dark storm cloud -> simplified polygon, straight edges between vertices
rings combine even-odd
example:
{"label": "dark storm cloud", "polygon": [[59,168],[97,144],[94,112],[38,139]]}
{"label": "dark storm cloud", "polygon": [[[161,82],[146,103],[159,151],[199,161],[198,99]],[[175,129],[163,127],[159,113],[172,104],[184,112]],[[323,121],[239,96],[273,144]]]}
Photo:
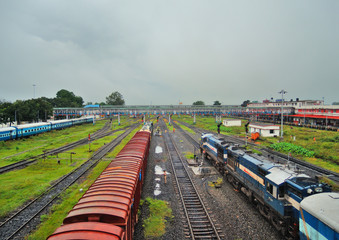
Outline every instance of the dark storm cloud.
{"label": "dark storm cloud", "polygon": [[338,15],[339,3],[334,1],[170,1],[40,1],[1,1],[0,6],[0,31],[1,37],[0,54],[0,76],[1,82],[0,99],[14,100],[33,98],[33,84],[36,84],[36,96],[54,97],[57,91],[63,88],[83,97],[86,101],[101,102],[113,91],[122,92],[127,104],[176,104],[180,101],[187,105],[197,100],[202,100],[211,105],[215,99],[225,104],[239,104],[246,99],[259,100],[272,97],[279,98],[278,90],[284,89],[288,91],[287,98],[318,99],[325,97],[326,104],[338,100],[338,64],[339,46]]}

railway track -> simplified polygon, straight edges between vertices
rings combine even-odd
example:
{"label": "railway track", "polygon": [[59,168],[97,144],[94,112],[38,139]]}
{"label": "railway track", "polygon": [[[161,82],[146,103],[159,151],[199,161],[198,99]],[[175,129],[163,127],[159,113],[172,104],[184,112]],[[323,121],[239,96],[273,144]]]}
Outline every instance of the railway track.
{"label": "railway track", "polygon": [[82,176],[96,165],[99,161],[104,156],[119,144],[132,130],[136,128],[140,124],[133,124],[130,128],[120,135],[115,139],[109,143],[105,145],[96,152],[95,152],[91,158],[76,169],[61,178],[42,194],[25,206],[12,216],[0,225],[0,239],[4,240],[13,239],[23,239],[24,236],[21,236],[21,231],[33,221],[37,217],[45,210],[52,206],[54,202],[60,195],[63,192],[70,186],[74,183]]}
{"label": "railway track", "polygon": [[[221,239],[220,233],[216,228],[197,190],[191,177],[190,176],[178,150],[171,136],[167,131],[163,131],[165,146],[169,154],[169,157],[171,161],[172,168],[179,194],[187,221],[188,232],[191,239]],[[161,126],[162,130],[167,130],[167,128],[162,121]]]}
{"label": "railway track", "polygon": [[[22,168],[34,163],[39,159],[52,155],[55,155],[74,148],[88,143],[88,140],[89,139],[85,138],[80,140],[66,145],[52,150],[47,151],[44,153],[18,162],[1,167],[0,168],[0,174],[17,169]],[[110,123],[108,122],[107,121],[103,128],[99,130],[91,135],[91,140],[95,140],[109,135],[112,134],[117,131],[123,130],[124,129],[120,129],[113,131],[109,131],[110,129]]]}
{"label": "railway track", "polygon": [[[335,172],[322,168],[301,160],[287,155],[282,153],[277,152],[265,147],[258,147],[258,145],[248,141],[247,144],[252,146],[262,152],[265,156],[270,158],[274,161],[282,164],[293,163],[295,168],[297,168],[301,171],[307,171],[307,173],[314,177],[321,175],[325,175],[330,179],[338,183],[339,183],[339,174]],[[246,141],[238,138],[234,136],[224,135],[219,135],[229,141],[237,144],[242,145],[246,144]],[[204,132],[206,133],[217,134],[213,132],[206,130],[202,131],[202,130],[191,125],[183,122],[177,121],[181,124],[201,134]],[[190,142],[195,141],[192,137],[180,128],[177,124],[173,123],[177,129],[182,130],[187,138]]]}

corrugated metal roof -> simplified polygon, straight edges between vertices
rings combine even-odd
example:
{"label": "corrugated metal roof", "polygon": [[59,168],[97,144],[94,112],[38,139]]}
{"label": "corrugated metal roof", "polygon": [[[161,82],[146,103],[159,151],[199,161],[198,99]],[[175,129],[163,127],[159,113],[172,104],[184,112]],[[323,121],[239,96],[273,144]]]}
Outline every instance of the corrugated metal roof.
{"label": "corrugated metal roof", "polygon": [[66,225],[63,225],[56,230],[52,235],[47,238],[49,240],[57,240],[74,239],[97,240],[99,239],[104,240],[118,240],[123,239],[124,235],[123,229],[117,226],[112,225],[112,224],[92,222],[83,222],[81,223],[74,223]]}
{"label": "corrugated metal roof", "polygon": [[266,174],[266,178],[276,184],[279,185],[285,182],[285,180],[290,178],[293,177],[293,173],[291,171],[279,168],[280,167],[274,167],[269,170],[270,172],[267,176]]}

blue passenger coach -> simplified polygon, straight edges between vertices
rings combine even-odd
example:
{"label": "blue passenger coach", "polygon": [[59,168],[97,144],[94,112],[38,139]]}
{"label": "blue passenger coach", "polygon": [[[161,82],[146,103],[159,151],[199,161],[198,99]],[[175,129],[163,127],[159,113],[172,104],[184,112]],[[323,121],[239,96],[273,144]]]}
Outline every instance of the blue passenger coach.
{"label": "blue passenger coach", "polygon": [[17,138],[25,137],[33,135],[36,135],[41,133],[50,131],[51,129],[51,127],[49,123],[44,122],[42,123],[37,123],[20,125],[13,127],[16,128],[16,132]]}
{"label": "blue passenger coach", "polygon": [[4,141],[14,139],[16,138],[16,128],[12,127],[8,127],[4,128],[0,128],[0,141]]}
{"label": "blue passenger coach", "polygon": [[339,193],[335,192],[329,193],[322,193],[311,196],[303,200],[300,205],[299,229],[300,235],[300,240],[317,239],[317,240],[334,239],[339,239]]}
{"label": "blue passenger coach", "polygon": [[91,116],[90,117],[86,117],[74,119],[57,120],[55,121],[36,123],[19,125],[17,126],[2,128],[0,128],[0,141],[4,141],[9,140],[16,139],[33,135],[36,135],[44,132],[48,132],[52,130],[57,130],[62,129],[76,125],[79,125],[85,123],[89,123],[93,122],[94,124],[94,118],[95,117]]}

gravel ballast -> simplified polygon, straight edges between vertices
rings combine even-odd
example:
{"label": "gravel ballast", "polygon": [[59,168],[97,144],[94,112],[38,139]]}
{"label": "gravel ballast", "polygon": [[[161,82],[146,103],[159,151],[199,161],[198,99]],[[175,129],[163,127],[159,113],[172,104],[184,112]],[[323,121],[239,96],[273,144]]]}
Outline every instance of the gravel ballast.
{"label": "gravel ballast", "polygon": [[[284,238],[281,234],[277,232],[271,224],[265,219],[260,214],[257,210],[246,198],[242,193],[235,191],[233,187],[224,179],[220,188],[209,187],[208,183],[216,181],[218,177],[223,177],[205,160],[202,167],[211,168],[211,174],[201,175],[197,175],[190,169],[190,173],[194,180],[197,188],[213,219],[217,227],[221,229],[223,235],[222,239],[268,239],[279,240]],[[150,151],[146,173],[145,183],[143,188],[142,199],[148,197],[168,201],[173,212],[174,218],[166,222],[166,233],[162,237],[153,239],[186,239],[184,226],[185,222],[180,201],[177,196],[172,180],[171,168],[166,150],[164,144],[162,136],[153,136]],[[193,146],[180,134],[179,130],[171,133],[176,144],[183,157],[188,152],[193,153]],[[142,206],[139,221],[135,228],[134,239],[140,240],[146,239],[143,234],[143,220],[148,217],[148,211],[147,206]],[[163,174],[157,176],[156,171],[161,169],[167,171],[167,182],[165,185]],[[199,140],[200,136],[197,133],[194,138]],[[161,147],[162,152],[159,151]]]}

